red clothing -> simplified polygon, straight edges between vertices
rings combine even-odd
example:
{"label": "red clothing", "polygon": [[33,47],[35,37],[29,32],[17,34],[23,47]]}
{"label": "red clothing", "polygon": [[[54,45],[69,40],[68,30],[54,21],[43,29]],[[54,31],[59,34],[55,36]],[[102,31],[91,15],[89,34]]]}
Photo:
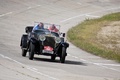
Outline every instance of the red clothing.
{"label": "red clothing", "polygon": [[48,29],[52,32],[58,32],[59,30],[55,27],[54,29],[51,27]]}

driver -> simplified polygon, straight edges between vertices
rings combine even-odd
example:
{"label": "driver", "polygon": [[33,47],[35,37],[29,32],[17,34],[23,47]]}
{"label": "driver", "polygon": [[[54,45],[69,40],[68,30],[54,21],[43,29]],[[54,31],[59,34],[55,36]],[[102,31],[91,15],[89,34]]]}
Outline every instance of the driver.
{"label": "driver", "polygon": [[58,32],[59,31],[54,24],[52,24],[49,29],[51,32]]}
{"label": "driver", "polygon": [[44,29],[44,25],[41,21],[37,26],[34,27],[32,31],[40,29]]}

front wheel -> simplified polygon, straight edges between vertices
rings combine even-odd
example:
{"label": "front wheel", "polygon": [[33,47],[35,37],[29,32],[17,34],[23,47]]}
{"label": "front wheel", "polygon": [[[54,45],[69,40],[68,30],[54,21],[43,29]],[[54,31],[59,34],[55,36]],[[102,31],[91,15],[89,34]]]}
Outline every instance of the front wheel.
{"label": "front wheel", "polygon": [[25,57],[27,52],[27,50],[23,49],[22,50],[22,56]]}
{"label": "front wheel", "polygon": [[30,42],[30,46],[29,59],[32,60],[33,60],[34,56],[35,49],[35,45],[31,43]]}
{"label": "front wheel", "polygon": [[65,62],[66,54],[66,48],[64,46],[62,49],[62,53],[60,59],[61,63],[64,63]]}

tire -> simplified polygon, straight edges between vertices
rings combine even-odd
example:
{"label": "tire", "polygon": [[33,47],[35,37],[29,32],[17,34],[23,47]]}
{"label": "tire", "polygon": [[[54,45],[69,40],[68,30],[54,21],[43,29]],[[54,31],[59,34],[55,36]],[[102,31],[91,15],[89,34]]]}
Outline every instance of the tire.
{"label": "tire", "polygon": [[23,49],[22,50],[22,56],[25,57],[27,52],[27,50]]}
{"label": "tire", "polygon": [[60,58],[60,62],[63,63],[65,62],[66,54],[66,48],[64,47],[62,47],[62,53]]}
{"label": "tire", "polygon": [[51,58],[51,60],[55,60],[56,56],[54,55],[52,55]]}
{"label": "tire", "polygon": [[30,47],[29,58],[31,60],[33,60],[34,56],[35,48],[34,44],[30,43]]}

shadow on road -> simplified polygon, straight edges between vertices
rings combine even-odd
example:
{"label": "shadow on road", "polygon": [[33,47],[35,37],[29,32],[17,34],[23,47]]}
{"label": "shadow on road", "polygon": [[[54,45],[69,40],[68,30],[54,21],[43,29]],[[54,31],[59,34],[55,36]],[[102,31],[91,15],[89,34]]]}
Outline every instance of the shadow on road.
{"label": "shadow on road", "polygon": [[[37,61],[52,62],[53,63],[60,63],[60,60],[59,59],[53,60],[45,58],[39,58],[35,57],[34,60]],[[85,63],[78,61],[76,61],[66,60],[65,63],[62,64],[76,65],[80,65],[87,66]]]}
{"label": "shadow on road", "polygon": [[79,61],[76,61],[66,60],[64,64],[70,64],[75,65],[79,65],[88,66],[84,63]]}
{"label": "shadow on road", "polygon": [[46,58],[40,58],[34,57],[34,60],[37,61],[41,61],[48,62],[52,62],[59,63],[61,61],[57,60],[53,60]]}

